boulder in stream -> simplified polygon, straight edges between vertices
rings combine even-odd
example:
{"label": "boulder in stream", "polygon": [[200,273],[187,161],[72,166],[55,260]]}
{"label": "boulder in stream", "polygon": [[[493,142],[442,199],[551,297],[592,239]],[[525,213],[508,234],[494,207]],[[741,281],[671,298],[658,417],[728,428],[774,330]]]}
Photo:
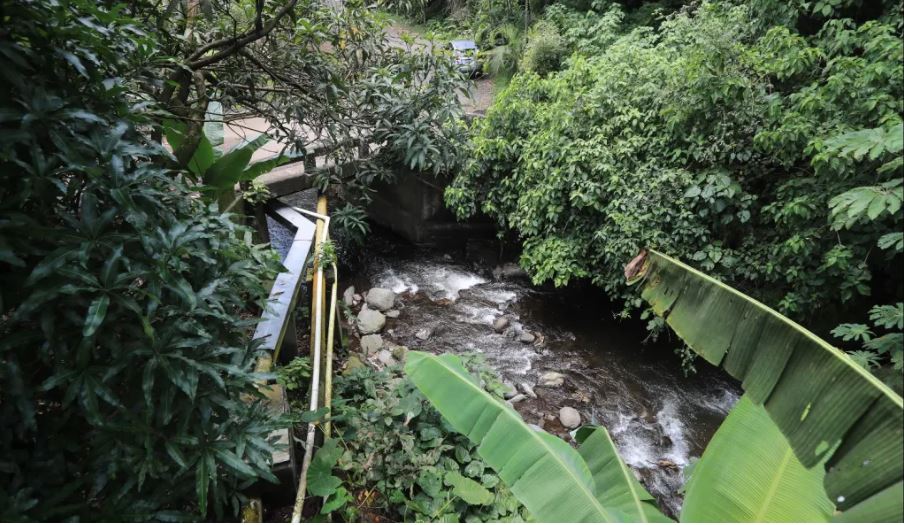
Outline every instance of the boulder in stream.
{"label": "boulder in stream", "polygon": [[428,327],[429,328],[423,328],[419,330],[415,333],[415,337],[421,341],[425,341],[429,339],[433,333],[433,329]]}
{"label": "boulder in stream", "polygon": [[518,386],[520,391],[529,397],[535,399],[538,397],[532,387],[528,383],[522,382]]}
{"label": "boulder in stream", "polygon": [[385,326],[386,320],[385,316],[378,311],[369,309],[366,305],[357,316],[357,325],[360,332],[365,335],[379,332]]}
{"label": "boulder in stream", "polygon": [[581,423],[581,417],[579,412],[574,408],[565,406],[559,410],[559,420],[563,426],[569,429],[577,428]]}
{"label": "boulder in stream", "polygon": [[499,317],[494,321],[493,325],[493,329],[497,332],[502,332],[509,324],[509,319],[503,317]]}
{"label": "boulder in stream", "polygon": [[368,335],[364,335],[360,340],[362,351],[368,355],[372,354],[382,349],[384,343],[382,337],[378,334],[372,334]]}
{"label": "boulder in stream", "polygon": [[361,367],[365,366],[361,358],[356,354],[350,354],[346,362],[342,375],[347,376],[354,370]]}
{"label": "boulder in stream", "polygon": [[388,318],[398,318],[400,315],[400,311],[397,309],[391,309],[384,312],[384,315]]}
{"label": "boulder in stream", "polygon": [[504,400],[508,400],[514,397],[518,394],[518,391],[513,384],[506,382],[503,386],[505,387]]}
{"label": "boulder in stream", "polygon": [[523,394],[517,394],[508,400],[511,404],[518,403],[527,399],[527,396]]}
{"label": "boulder in stream", "polygon": [[544,372],[544,373],[540,375],[539,380],[539,385],[549,387],[558,387],[564,385],[565,375],[554,371]]}
{"label": "boulder in stream", "polygon": [[528,331],[524,331],[519,334],[518,338],[519,342],[527,344],[533,343],[536,339],[535,335]]}
{"label": "boulder in stream", "polygon": [[343,301],[346,305],[351,306],[355,303],[355,286],[348,286],[343,293]]}
{"label": "boulder in stream", "polygon": [[396,299],[396,294],[389,289],[376,287],[369,290],[366,295],[366,302],[368,306],[380,311],[385,311],[392,308]]}
{"label": "boulder in stream", "polygon": [[407,355],[408,349],[406,346],[394,346],[391,351],[393,357],[400,362],[405,361]]}
{"label": "boulder in stream", "polygon": [[377,360],[385,366],[391,366],[397,363],[393,357],[390,351],[385,349],[377,352]]}

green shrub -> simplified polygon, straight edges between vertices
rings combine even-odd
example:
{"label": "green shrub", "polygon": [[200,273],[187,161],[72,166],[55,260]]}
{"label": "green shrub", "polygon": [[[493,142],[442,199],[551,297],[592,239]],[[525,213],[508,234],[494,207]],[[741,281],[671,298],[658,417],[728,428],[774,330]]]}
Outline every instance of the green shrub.
{"label": "green shrub", "polygon": [[263,283],[274,276],[278,266],[273,254],[245,243],[251,234],[197,199],[199,188],[162,167],[170,155],[148,138],[154,131],[149,102],[136,96],[138,83],[154,81],[146,68],[158,59],[155,42],[117,7],[109,11],[100,2],[75,0],[67,2],[16,2],[4,4],[4,19],[16,21],[4,28],[0,51],[4,58],[4,81],[0,87],[0,352],[0,517],[5,521],[131,521],[197,519],[213,508],[218,517],[238,512],[240,490],[269,473],[271,418],[259,402],[253,370],[256,353],[249,334],[267,296]]}
{"label": "green shrub", "polygon": [[541,21],[532,28],[525,48],[520,67],[522,71],[534,72],[542,76],[560,69],[561,64],[568,52],[564,38],[559,34],[555,26],[547,22]]}
{"label": "green shrub", "polygon": [[[822,17],[804,31],[792,26],[762,24],[752,5],[706,2],[671,16],[657,28],[624,29],[611,9],[594,20],[614,29],[597,42],[597,34],[563,35],[577,51],[562,72],[544,79],[533,73],[518,74],[472,131],[471,160],[446,191],[446,201],[461,217],[484,211],[523,240],[522,262],[535,280],[561,284],[586,277],[631,308],[640,307],[639,299],[625,288],[621,267],[645,246],[660,248],[802,320],[817,314],[826,325],[857,305],[859,298],[873,294],[871,305],[900,302],[900,273],[892,270],[901,259],[901,123],[904,112],[900,10],[890,9],[876,19],[858,23],[849,19]],[[574,18],[551,7],[547,12],[560,29]]]}
{"label": "green shrub", "polygon": [[[345,521],[424,521],[479,522],[523,521],[527,513],[500,480],[479,458],[474,444],[451,428],[397,365],[378,371],[365,366],[337,379],[335,385],[334,428],[343,449],[341,455],[336,458],[334,472],[343,479],[343,490],[359,496],[337,511]],[[501,395],[504,387],[492,372],[475,357],[465,357],[465,363],[488,391]]]}

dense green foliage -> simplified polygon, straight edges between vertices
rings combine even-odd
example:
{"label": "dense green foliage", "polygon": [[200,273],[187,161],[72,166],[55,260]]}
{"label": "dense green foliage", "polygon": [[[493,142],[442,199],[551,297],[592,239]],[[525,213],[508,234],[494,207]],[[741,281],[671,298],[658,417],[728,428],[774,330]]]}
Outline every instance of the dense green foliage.
{"label": "dense green foliage", "polygon": [[2,43],[6,80],[0,88],[0,299],[3,303],[0,327],[0,516],[5,520],[148,520],[199,517],[211,506],[218,516],[238,510],[237,490],[261,476],[270,477],[268,434],[274,424],[258,401],[253,367],[256,354],[248,331],[267,294],[264,285],[278,267],[271,253],[243,242],[246,231],[193,196],[200,188],[159,166],[169,154],[146,138],[154,115],[130,93],[156,58],[155,43],[132,19],[87,2],[5,4]]}
{"label": "dense green foliage", "polygon": [[644,246],[653,246],[688,261],[800,320],[819,313],[822,322],[860,316],[870,305],[898,302],[902,296],[899,271],[902,221],[902,62],[904,51],[900,2],[890,2],[868,9],[849,2],[802,4],[707,2],[681,10],[649,26],[636,26],[619,5],[599,2],[586,12],[555,4],[547,9],[548,20],[556,25],[573,52],[562,72],[543,78],[533,73],[519,73],[474,128],[469,165],[446,192],[447,203],[462,217],[485,213],[523,239],[522,264],[536,282],[551,281],[560,286],[574,279],[589,279],[632,308],[641,305],[624,287],[620,268]]}
{"label": "dense green foliage", "polygon": [[[243,490],[261,478],[271,479],[269,432],[278,424],[259,403],[252,326],[265,305],[266,285],[278,269],[275,253],[251,244],[252,234],[222,210],[243,211],[232,194],[238,181],[244,183],[282,161],[250,164],[251,154],[265,138],[222,154],[204,136],[211,120],[241,125],[247,118],[261,118],[289,153],[303,153],[324,142],[334,146],[328,157],[347,169],[317,172],[319,185],[336,189],[351,202],[335,221],[361,233],[361,208],[375,179],[388,177],[391,164],[402,163],[423,170],[444,171],[457,162],[458,120],[457,79],[447,58],[418,49],[393,47],[385,41],[382,28],[362,2],[345,2],[340,10],[301,0],[115,2],[14,0],[1,6],[0,52],[5,68],[0,94],[0,396],[0,515],[7,520],[144,520],[236,515]],[[361,163],[356,157],[363,141],[382,145],[380,156]],[[259,205],[267,191],[259,185],[244,186],[242,196]]]}
{"label": "dense green foliage", "polygon": [[[345,500],[325,507],[327,511],[336,511],[345,521],[523,521],[526,512],[499,479],[477,456],[476,447],[467,437],[454,431],[396,365],[379,371],[363,366],[336,380],[333,423],[338,439],[334,446],[337,452],[324,454],[333,472],[338,476],[326,492],[310,491],[313,495],[327,496],[326,502]],[[473,372],[481,376],[486,388],[500,397],[504,388],[497,378],[476,358],[467,358],[466,362]]]}

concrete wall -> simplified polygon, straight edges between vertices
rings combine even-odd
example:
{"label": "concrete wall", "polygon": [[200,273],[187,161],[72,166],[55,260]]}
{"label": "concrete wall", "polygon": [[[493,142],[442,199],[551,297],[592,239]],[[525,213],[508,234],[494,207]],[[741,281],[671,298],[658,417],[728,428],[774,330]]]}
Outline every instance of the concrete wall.
{"label": "concrete wall", "polygon": [[450,179],[399,169],[393,183],[381,183],[375,186],[376,192],[367,211],[371,220],[390,229],[411,242],[424,245],[457,245],[466,243],[468,239],[490,237],[494,234],[494,227],[490,223],[475,221],[458,222],[452,212],[445,208],[443,201],[443,192]]}

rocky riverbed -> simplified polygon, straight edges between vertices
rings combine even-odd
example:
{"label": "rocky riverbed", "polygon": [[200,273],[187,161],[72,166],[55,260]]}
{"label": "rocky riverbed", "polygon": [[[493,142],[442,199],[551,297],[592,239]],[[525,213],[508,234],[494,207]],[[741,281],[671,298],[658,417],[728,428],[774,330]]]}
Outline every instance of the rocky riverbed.
{"label": "rocky riverbed", "polygon": [[680,508],[684,469],[700,455],[711,436],[738,397],[739,389],[723,373],[698,361],[698,373],[686,378],[669,344],[646,346],[641,324],[618,324],[599,292],[573,293],[533,288],[515,264],[485,267],[448,253],[408,249],[368,255],[369,265],[351,280],[343,295],[353,314],[357,335],[351,338],[352,367],[367,362],[376,367],[401,361],[409,347],[435,352],[480,352],[509,386],[508,399],[528,423],[571,441],[571,431],[583,424],[603,424],[609,429],[623,457],[666,512],[675,515]]}

